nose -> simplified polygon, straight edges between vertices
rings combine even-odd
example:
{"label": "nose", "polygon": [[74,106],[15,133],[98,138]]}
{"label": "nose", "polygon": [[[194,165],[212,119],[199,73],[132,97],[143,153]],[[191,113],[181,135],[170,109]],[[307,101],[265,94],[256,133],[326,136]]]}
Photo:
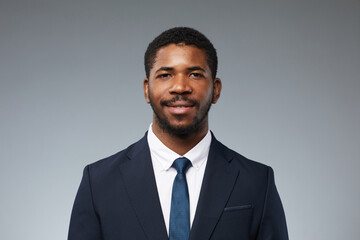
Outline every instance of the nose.
{"label": "nose", "polygon": [[181,75],[183,74],[175,76],[172,80],[172,85],[169,90],[170,94],[188,94],[192,92],[192,89],[190,85],[190,79],[185,75]]}

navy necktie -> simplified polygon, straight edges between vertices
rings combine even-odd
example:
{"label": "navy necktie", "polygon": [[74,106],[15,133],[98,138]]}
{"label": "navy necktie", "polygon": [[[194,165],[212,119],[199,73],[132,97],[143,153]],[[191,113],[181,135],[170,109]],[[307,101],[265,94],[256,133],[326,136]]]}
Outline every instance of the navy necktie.
{"label": "navy necktie", "polygon": [[175,160],[172,166],[178,171],[173,184],[171,206],[170,219],[169,236],[169,240],[188,240],[190,231],[190,221],[189,202],[188,189],[185,174],[187,170],[191,165],[190,161],[186,158],[182,157]]}

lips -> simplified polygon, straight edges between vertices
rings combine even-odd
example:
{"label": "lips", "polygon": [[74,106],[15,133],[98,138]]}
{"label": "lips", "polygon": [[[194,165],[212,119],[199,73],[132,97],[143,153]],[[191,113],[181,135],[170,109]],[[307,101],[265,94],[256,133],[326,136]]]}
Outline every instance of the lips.
{"label": "lips", "polygon": [[192,110],[195,105],[192,103],[185,101],[177,101],[175,102],[171,102],[165,105],[168,109],[169,109],[170,113],[177,115],[187,114],[188,113]]}
{"label": "lips", "polygon": [[176,102],[171,102],[167,104],[165,104],[169,107],[181,108],[186,107],[190,107],[194,106],[194,104],[190,102],[186,101],[174,101]]}

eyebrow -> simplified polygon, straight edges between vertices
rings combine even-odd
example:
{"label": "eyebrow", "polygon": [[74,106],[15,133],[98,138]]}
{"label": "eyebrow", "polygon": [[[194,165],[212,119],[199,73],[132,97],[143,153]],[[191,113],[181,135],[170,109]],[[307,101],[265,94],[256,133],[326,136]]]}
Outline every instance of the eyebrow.
{"label": "eyebrow", "polygon": [[157,69],[155,73],[159,72],[160,71],[171,71],[175,69],[172,67],[162,67],[158,69],[158,71]]}
{"label": "eyebrow", "polygon": [[[194,66],[186,68],[191,71],[194,71],[199,70],[205,72],[206,72],[205,69],[204,69],[199,66]],[[162,67],[158,69],[158,71],[157,69],[155,73],[159,72],[160,71],[171,71],[175,69],[172,67]]]}
{"label": "eyebrow", "polygon": [[193,71],[199,70],[205,72],[206,72],[205,69],[204,69],[199,66],[193,66],[186,69]]}

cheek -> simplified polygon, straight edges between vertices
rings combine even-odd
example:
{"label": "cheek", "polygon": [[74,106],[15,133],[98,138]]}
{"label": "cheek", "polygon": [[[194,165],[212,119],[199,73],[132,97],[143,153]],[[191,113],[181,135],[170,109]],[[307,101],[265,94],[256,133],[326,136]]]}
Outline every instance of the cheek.
{"label": "cheek", "polygon": [[202,99],[207,102],[212,100],[213,92],[213,87],[208,85],[204,86],[203,86],[202,90],[203,89],[202,95],[203,95]]}
{"label": "cheek", "polygon": [[149,84],[149,91],[150,91],[152,95],[160,95],[160,96],[164,94],[167,90],[169,88],[166,83],[158,83],[155,81],[153,81],[153,82]]}

